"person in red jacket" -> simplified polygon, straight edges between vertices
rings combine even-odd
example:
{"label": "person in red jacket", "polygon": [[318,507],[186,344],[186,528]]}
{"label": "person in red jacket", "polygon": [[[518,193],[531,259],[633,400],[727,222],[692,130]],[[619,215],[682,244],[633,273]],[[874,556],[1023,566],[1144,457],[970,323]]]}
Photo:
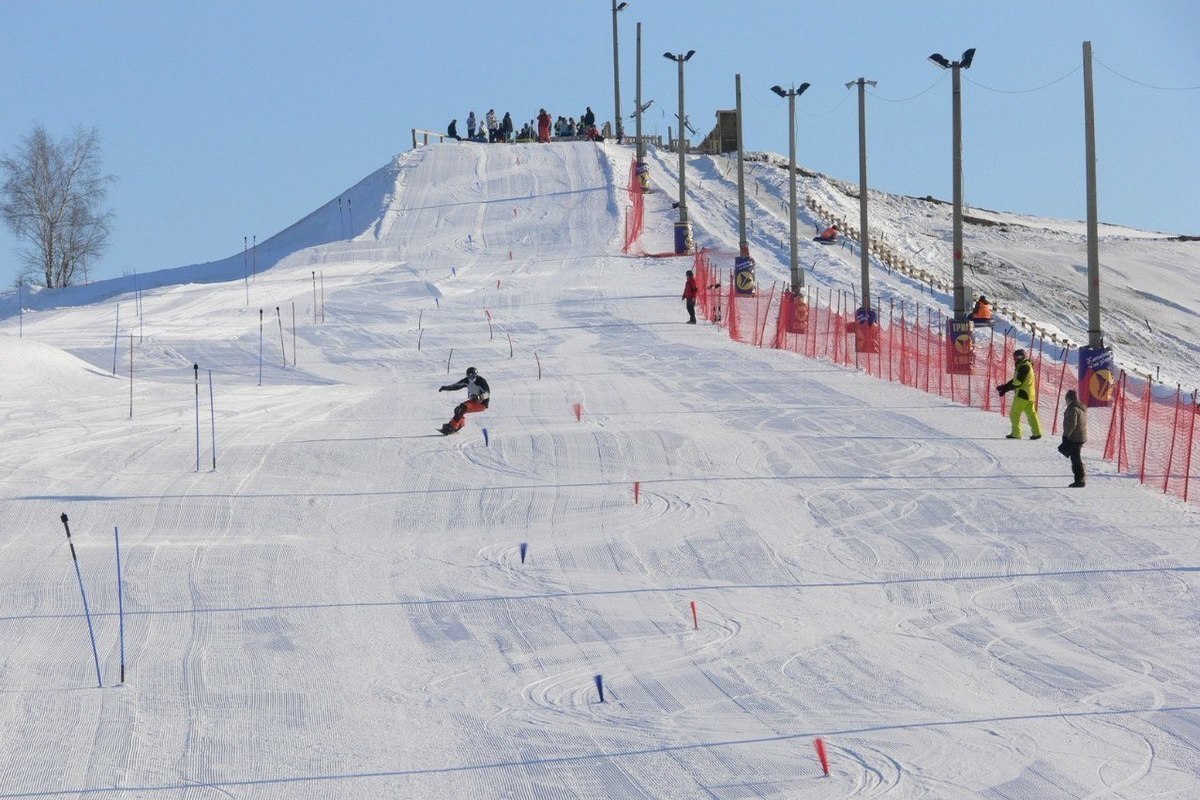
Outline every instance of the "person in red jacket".
{"label": "person in red jacket", "polygon": [[538,131],[538,143],[547,143],[550,141],[551,117],[544,108],[541,108],[537,117]]}
{"label": "person in red jacket", "polygon": [[689,317],[687,324],[696,324],[695,309],[695,305],[698,292],[697,286],[692,270],[687,270],[686,275],[685,287],[683,291],[682,298],[685,302]]}

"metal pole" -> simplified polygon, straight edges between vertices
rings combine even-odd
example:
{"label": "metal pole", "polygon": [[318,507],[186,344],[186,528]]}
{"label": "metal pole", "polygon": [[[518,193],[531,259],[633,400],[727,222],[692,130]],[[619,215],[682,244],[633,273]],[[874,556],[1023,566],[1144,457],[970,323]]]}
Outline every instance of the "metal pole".
{"label": "metal pole", "polygon": [[858,84],[859,118],[859,160],[860,182],[860,228],[861,288],[863,300],[863,309],[869,313],[871,309],[869,263],[869,228],[868,205],[867,154],[865,89],[867,85],[875,86],[878,82],[865,80],[862,76],[850,85]]}
{"label": "metal pole", "polygon": [[645,147],[642,137],[642,116],[643,112],[641,79],[642,75],[642,58],[641,37],[642,23],[638,22],[636,28],[637,32],[636,45],[636,96],[635,100],[637,108],[636,117],[636,133],[637,141],[636,145],[637,161],[639,169],[643,166],[645,159]]}
{"label": "metal pole", "polygon": [[76,553],[71,537],[68,516],[65,512],[61,514],[60,519],[65,528],[70,550],[78,581],[87,622],[97,676],[98,688],[103,687],[97,647],[88,604]]}
{"label": "metal pole", "polygon": [[799,271],[797,217],[796,154],[795,105],[796,93],[794,89],[788,92],[789,108],[789,219],[790,272],[791,288],[793,293],[799,292],[802,282]]}
{"label": "metal pole", "polygon": [[618,5],[617,0],[612,0],[612,23],[613,45],[614,88],[616,139],[619,144],[623,136],[623,128],[621,112],[619,74],[619,53],[617,16],[620,10],[626,7],[627,3],[623,2]]}
{"label": "metal pole", "polygon": [[739,254],[744,257],[749,257],[749,250],[746,232],[746,217],[744,171],[743,129],[742,122],[743,116],[742,107],[741,80],[740,73],[735,75],[736,111],[737,127],[736,131],[737,143],[738,210],[739,220]]}
{"label": "metal pole", "polygon": [[685,163],[686,151],[686,123],[684,95],[684,55],[676,58],[678,69],[678,114],[679,124],[677,145],[679,166],[679,222],[685,226],[688,222],[688,218],[686,202],[686,167]]}
{"label": "metal pole", "polygon": [[961,97],[961,62],[953,62],[952,67],[953,96],[953,286],[954,316],[956,320],[964,319],[967,314],[963,269],[963,212]]}
{"label": "metal pole", "polygon": [[1087,197],[1087,263],[1088,285],[1088,332],[1089,348],[1104,349],[1104,343],[1100,317],[1100,290],[1098,240],[1098,217],[1095,137],[1091,42],[1086,40],[1083,44],[1083,61],[1085,120],[1085,138]]}

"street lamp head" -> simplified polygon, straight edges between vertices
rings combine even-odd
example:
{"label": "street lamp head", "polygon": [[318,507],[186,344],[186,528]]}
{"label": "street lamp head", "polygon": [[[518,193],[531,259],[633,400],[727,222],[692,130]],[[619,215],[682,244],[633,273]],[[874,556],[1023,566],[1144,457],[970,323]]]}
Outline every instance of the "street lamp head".
{"label": "street lamp head", "polygon": [[[683,61],[688,61],[695,54],[696,50],[689,50],[683,58]],[[971,53],[975,52],[972,49]]]}
{"label": "street lamp head", "polygon": [[796,96],[800,96],[812,85],[806,82],[802,83],[798,90],[795,91]]}
{"label": "street lamp head", "polygon": [[628,6],[628,2],[622,2],[617,4],[615,10],[619,12],[623,10]]}
{"label": "street lamp head", "polygon": [[947,69],[951,67],[951,62],[939,53],[934,53],[929,56],[929,60],[941,67]]}
{"label": "street lamp head", "polygon": [[971,48],[964,52],[960,63],[962,68],[966,69],[970,67],[975,53],[975,48]]}
{"label": "street lamp head", "polygon": [[674,61],[678,60],[676,56],[669,52],[664,52],[663,57]]}
{"label": "street lamp head", "polygon": [[771,87],[771,91],[772,91],[781,97],[787,97],[787,92],[780,87],[782,86],[776,85]]}

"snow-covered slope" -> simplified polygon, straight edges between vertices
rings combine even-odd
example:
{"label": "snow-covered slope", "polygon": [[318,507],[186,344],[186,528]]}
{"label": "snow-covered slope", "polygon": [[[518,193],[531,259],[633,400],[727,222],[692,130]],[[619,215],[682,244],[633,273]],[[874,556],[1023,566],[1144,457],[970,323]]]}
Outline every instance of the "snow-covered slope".
{"label": "snow-covered slope", "polygon": [[[0,476],[0,798],[656,798],[958,798],[1188,796],[1200,781],[1195,667],[1197,512],[1088,457],[1089,487],[1077,492],[1051,441],[1006,441],[1003,419],[795,354],[737,345],[712,325],[685,325],[679,294],[688,260],[621,257],[627,148],[580,143],[544,146],[443,144],[401,155],[354,204],[355,231],[330,239],[336,203],[290,231],[298,246],[249,279],[158,286],[133,294],[0,319]],[[698,158],[694,213],[702,242],[736,242],[720,167]],[[471,364],[491,381],[493,404],[454,438],[433,433],[463,394],[437,392]],[[786,275],[786,257],[768,246],[787,225],[763,191],[752,205],[754,245],[764,274]],[[669,166],[658,159],[647,225],[647,250],[666,250],[671,228]],[[843,254],[807,252],[813,280],[847,283]],[[95,632],[96,660],[60,515],[67,512]],[[832,772],[824,778],[811,743],[822,737]],[[119,529],[124,586],[118,596],[114,527]],[[918,291],[881,277],[889,292]]]}

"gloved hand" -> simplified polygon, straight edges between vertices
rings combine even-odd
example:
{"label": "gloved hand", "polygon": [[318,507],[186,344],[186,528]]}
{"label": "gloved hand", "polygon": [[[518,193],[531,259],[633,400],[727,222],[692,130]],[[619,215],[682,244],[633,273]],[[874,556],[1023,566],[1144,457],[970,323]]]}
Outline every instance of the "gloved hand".
{"label": "gloved hand", "polygon": [[438,391],[440,392],[447,391],[447,387],[445,386],[441,386]]}
{"label": "gloved hand", "polygon": [[997,386],[997,392],[999,396],[1003,397],[1007,391],[1007,387],[1003,385],[999,385],[1001,386]]}

